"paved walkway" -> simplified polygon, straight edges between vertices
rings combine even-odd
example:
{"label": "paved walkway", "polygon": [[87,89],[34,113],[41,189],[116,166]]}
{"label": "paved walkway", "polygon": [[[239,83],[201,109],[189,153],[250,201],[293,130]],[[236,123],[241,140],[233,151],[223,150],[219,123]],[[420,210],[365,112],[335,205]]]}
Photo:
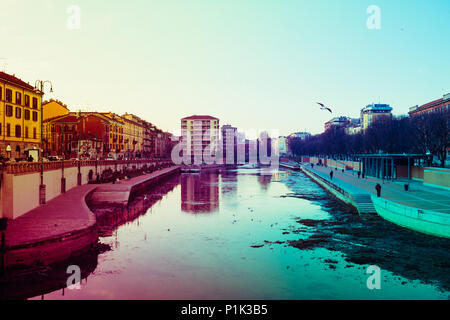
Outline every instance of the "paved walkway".
{"label": "paved walkway", "polygon": [[[357,172],[351,170],[347,170],[343,173],[339,168],[337,171],[333,169],[333,183],[347,191],[357,193],[362,193],[366,192],[372,194],[376,194],[375,186],[378,182],[382,186],[381,193],[381,197],[397,203],[425,210],[431,210],[446,213],[450,213],[450,192],[442,189],[426,186],[420,181],[402,179],[394,181],[385,181],[371,177],[367,177],[363,179],[357,177]],[[308,170],[312,171],[330,181],[330,172],[333,168],[314,165],[313,170],[309,164],[305,166]],[[409,191],[404,190],[404,183],[409,183]]]}
{"label": "paved walkway", "polygon": [[61,239],[70,234],[85,230],[96,224],[96,218],[87,205],[84,199],[88,193],[97,188],[125,188],[129,190],[136,185],[164,174],[175,169],[172,167],[153,172],[153,173],[136,177],[128,180],[123,180],[116,184],[105,184],[99,185],[93,184],[89,184],[72,188],[67,192],[49,201],[44,205],[36,208],[16,219],[8,221],[8,226],[5,233],[6,239],[6,244],[9,249],[13,249],[21,247],[29,247],[47,240]]}
{"label": "paved walkway", "polygon": [[87,229],[96,223],[95,215],[90,211],[85,202],[84,197],[99,185],[84,185],[82,186],[73,188],[67,192],[51,200],[44,205],[36,208],[16,219],[8,221],[8,226],[5,234],[7,247],[25,246],[30,245],[51,239],[63,237],[66,234]]}

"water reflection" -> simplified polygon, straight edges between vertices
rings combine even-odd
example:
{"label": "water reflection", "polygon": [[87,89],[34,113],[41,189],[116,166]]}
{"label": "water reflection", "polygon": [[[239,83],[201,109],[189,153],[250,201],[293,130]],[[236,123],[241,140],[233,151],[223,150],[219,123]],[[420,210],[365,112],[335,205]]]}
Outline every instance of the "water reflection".
{"label": "water reflection", "polygon": [[12,299],[17,300],[21,300],[38,296],[43,300],[46,294],[57,291],[63,296],[65,296],[67,283],[67,267],[71,265],[76,265],[80,267],[81,275],[81,285],[86,284],[89,276],[97,267],[99,254],[109,250],[109,247],[98,243],[94,248],[89,249],[83,256],[74,257],[64,262],[44,267],[36,267],[31,269],[16,271],[12,274],[8,274],[8,281],[0,284],[0,300]]}
{"label": "water reflection", "polygon": [[217,211],[219,207],[219,174],[215,171],[205,171],[205,170],[200,173],[190,174],[181,174],[181,211],[188,213],[211,213]]}
{"label": "water reflection", "polygon": [[[44,299],[401,299],[448,298],[448,280],[449,243],[444,241],[434,241],[427,237],[418,237],[384,221],[375,221],[354,214],[300,172],[274,172],[266,189],[261,189],[268,178],[262,179],[259,169],[240,169],[178,176],[140,198],[122,214],[110,215],[100,241],[112,249],[94,257],[96,262],[90,267],[89,283],[83,283],[81,290],[67,290],[62,297],[61,287],[51,285],[51,276],[41,284],[41,289],[15,296],[25,297],[33,295],[37,299],[54,288],[54,292],[45,295]],[[367,264],[378,264],[382,269],[382,290],[368,290],[366,268]],[[185,213],[216,212],[216,214],[198,215]]]}

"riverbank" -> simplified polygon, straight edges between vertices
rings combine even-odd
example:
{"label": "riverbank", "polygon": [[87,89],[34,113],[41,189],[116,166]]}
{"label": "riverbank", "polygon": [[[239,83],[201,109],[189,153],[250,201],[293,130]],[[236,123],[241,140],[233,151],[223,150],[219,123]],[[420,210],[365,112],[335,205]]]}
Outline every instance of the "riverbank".
{"label": "riverbank", "polygon": [[46,204],[30,211],[17,219],[8,222],[8,227],[5,233],[6,244],[5,265],[7,270],[20,269],[35,266],[44,266],[68,259],[69,257],[83,253],[93,247],[98,240],[97,221],[95,214],[91,211],[87,204],[95,195],[97,188],[104,190],[114,190],[119,186],[126,191],[127,202],[141,188],[147,187],[153,183],[157,183],[161,178],[179,171],[178,165],[145,175],[122,181],[118,184],[92,185],[85,185],[74,188],[50,201]]}
{"label": "riverbank", "polygon": [[[431,235],[450,238],[450,192],[425,185],[419,181],[400,180],[388,181],[372,178],[358,178],[356,172],[352,170],[337,170],[317,165],[313,167],[304,164],[300,167],[305,173],[339,199],[354,206],[361,213],[359,209],[359,199],[357,195],[366,195],[364,202],[370,202],[378,215],[391,222],[406,228]],[[380,199],[376,195],[375,185],[379,183],[382,188]],[[404,185],[409,185],[409,190],[405,192]],[[330,178],[330,171],[333,171],[333,179]]]}

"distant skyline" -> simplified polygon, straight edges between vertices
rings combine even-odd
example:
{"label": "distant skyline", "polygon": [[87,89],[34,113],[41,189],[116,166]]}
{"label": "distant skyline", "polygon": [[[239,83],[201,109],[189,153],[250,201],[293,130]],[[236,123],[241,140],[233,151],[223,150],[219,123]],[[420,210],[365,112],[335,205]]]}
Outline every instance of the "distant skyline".
{"label": "distant skyline", "polygon": [[[53,81],[54,93],[45,95],[46,100],[51,98],[61,100],[73,111],[81,109],[135,114],[170,132],[179,130],[181,118],[196,114],[205,114],[219,117],[221,125],[230,124],[240,129],[279,130],[281,136],[305,130],[314,134],[323,132],[325,122],[336,116],[358,117],[360,109],[371,103],[390,103],[395,115],[406,114],[411,106],[420,105],[439,98],[450,91],[450,44],[447,40],[450,29],[450,1],[443,0],[427,1],[386,0],[310,1],[244,1],[170,0],[166,1],[46,0],[37,1],[17,0],[0,0],[3,9],[0,13],[0,69],[12,74],[33,85],[36,79]],[[371,4],[381,9],[381,30],[367,29],[366,22],[370,15],[366,11]],[[76,31],[66,27],[71,14],[66,11],[72,5],[80,6],[81,28]],[[333,108],[333,114],[321,110],[315,102],[321,102]]]}

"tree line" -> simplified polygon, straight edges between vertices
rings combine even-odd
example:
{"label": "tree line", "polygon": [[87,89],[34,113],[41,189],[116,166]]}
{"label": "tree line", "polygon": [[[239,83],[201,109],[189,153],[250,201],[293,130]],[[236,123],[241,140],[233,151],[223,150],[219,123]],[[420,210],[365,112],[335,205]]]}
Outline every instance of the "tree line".
{"label": "tree line", "polygon": [[288,144],[292,154],[297,156],[304,155],[314,156],[323,155],[344,158],[358,154],[391,153],[401,154],[406,153],[425,154],[429,154],[437,157],[442,167],[445,167],[445,160],[447,156],[447,149],[450,148],[450,110],[446,109],[442,110],[429,112],[409,117],[403,117],[385,118],[374,122],[363,132],[356,134],[346,134],[344,127],[333,126],[321,134],[314,135],[304,140],[297,138],[288,138]]}

